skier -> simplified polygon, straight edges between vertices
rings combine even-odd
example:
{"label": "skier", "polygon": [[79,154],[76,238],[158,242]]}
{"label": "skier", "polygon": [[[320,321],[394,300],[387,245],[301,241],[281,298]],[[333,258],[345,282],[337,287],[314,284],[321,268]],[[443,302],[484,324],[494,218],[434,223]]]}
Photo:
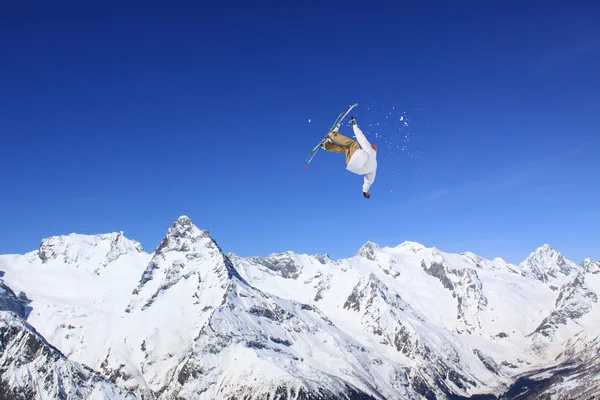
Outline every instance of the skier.
{"label": "skier", "polygon": [[339,133],[339,127],[336,127],[329,135],[322,147],[327,151],[340,154],[346,154],[346,169],[349,171],[359,175],[364,175],[364,182],[362,187],[362,191],[365,198],[369,199],[371,197],[369,190],[374,181],[376,175],[377,163],[376,157],[377,147],[369,142],[363,133],[358,127],[355,118],[351,117],[350,122],[357,140],[356,141],[340,134]]}

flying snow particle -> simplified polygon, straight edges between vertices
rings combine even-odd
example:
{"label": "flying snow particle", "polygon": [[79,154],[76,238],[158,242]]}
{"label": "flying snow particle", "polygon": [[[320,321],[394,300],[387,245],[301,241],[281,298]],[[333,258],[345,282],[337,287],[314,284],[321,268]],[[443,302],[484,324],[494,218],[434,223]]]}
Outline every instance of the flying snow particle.
{"label": "flying snow particle", "polygon": [[311,119],[308,119],[309,124],[311,121]]}

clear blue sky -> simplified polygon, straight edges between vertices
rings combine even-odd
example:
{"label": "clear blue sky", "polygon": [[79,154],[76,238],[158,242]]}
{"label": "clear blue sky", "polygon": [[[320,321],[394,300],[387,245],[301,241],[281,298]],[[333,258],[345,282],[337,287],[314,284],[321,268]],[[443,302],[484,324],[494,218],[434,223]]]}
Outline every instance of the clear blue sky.
{"label": "clear blue sky", "polygon": [[[600,6],[570,2],[506,2],[501,6],[485,2],[423,4],[392,2],[210,2],[60,2],[10,2],[2,5],[0,81],[1,138],[0,253],[23,253],[35,249],[43,237],[74,232],[92,234],[122,230],[152,252],[176,217],[188,214],[201,229],[208,229],[224,250],[245,256],[292,250],[304,253],[328,253],[335,258],[351,256],[368,240],[390,247],[409,239],[450,252],[472,251],[490,259],[499,256],[516,263],[546,242],[577,262],[586,257],[600,260],[600,23]],[[319,151],[306,172],[303,168],[308,151],[320,140],[339,112],[358,101],[355,117],[369,139],[380,147],[378,176],[368,201],[361,194],[362,178],[346,171],[343,157]],[[341,133],[352,134],[346,124]]]}

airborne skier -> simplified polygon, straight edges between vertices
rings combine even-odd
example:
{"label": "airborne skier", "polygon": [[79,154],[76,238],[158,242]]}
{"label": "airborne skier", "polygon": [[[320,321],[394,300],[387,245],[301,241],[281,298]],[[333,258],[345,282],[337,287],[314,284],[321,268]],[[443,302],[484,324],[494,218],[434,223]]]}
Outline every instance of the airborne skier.
{"label": "airborne skier", "polygon": [[346,155],[346,169],[349,171],[359,175],[364,175],[364,180],[362,190],[364,197],[368,199],[371,197],[369,190],[375,179],[377,166],[377,161],[376,157],[377,147],[369,142],[363,133],[357,125],[355,118],[351,117],[350,122],[357,140],[356,141],[343,135],[339,134],[339,126],[336,126],[329,134],[322,146],[326,151]]}

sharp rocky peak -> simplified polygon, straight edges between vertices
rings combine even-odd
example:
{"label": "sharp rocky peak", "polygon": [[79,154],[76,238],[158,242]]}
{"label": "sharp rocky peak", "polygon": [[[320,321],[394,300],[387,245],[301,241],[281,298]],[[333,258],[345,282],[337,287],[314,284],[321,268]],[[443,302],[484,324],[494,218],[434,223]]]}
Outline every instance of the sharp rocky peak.
{"label": "sharp rocky peak", "polygon": [[363,257],[367,259],[372,261],[376,260],[376,252],[382,248],[377,244],[373,242],[369,241],[367,241],[359,250],[356,255],[356,256]]}
{"label": "sharp rocky peak", "polygon": [[208,242],[212,242],[208,230],[200,230],[188,216],[180,216],[170,227],[166,235],[156,250],[155,254],[165,253],[171,251],[181,251],[186,252],[191,250],[195,244],[204,240]]}
{"label": "sharp rocky peak", "polygon": [[600,261],[596,262],[593,262],[590,258],[586,258],[581,264],[581,271],[585,273],[598,274],[600,273]]}
{"label": "sharp rocky peak", "polygon": [[576,268],[576,264],[573,262],[567,259],[557,250],[553,247],[547,244],[544,244],[529,255],[520,265],[526,273],[530,273],[539,280],[546,282],[553,278],[558,278],[559,273],[564,276],[571,274]]}
{"label": "sharp rocky peak", "polygon": [[131,312],[141,300],[142,310],[151,306],[158,297],[172,287],[181,283],[194,293],[194,297],[200,296],[200,292],[213,287],[222,290],[227,287],[229,281],[233,276],[245,282],[235,269],[229,258],[209,235],[208,231],[197,228],[188,216],[181,216],[170,227],[165,237],[154,253],[141,278],[133,294],[139,296],[127,307],[126,311]]}
{"label": "sharp rocky peak", "polygon": [[560,254],[557,249],[547,243],[536,249],[533,254],[540,255],[547,255],[551,257],[555,257],[560,256]]}
{"label": "sharp rocky peak", "polygon": [[324,265],[325,264],[332,262],[334,262],[333,261],[329,255],[329,254],[326,253],[322,255],[320,254],[316,254],[315,257],[320,263]]}

